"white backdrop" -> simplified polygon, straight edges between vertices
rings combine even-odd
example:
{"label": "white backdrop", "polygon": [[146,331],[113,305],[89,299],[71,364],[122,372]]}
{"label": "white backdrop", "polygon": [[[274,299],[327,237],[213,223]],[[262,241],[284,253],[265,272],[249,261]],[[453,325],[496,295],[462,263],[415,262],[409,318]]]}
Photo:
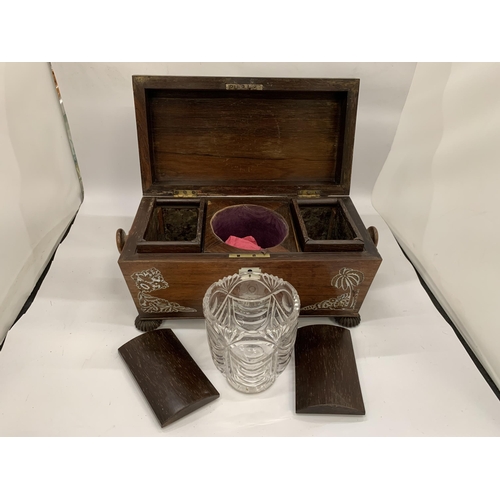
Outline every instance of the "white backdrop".
{"label": "white backdrop", "polygon": [[0,229],[2,236],[0,247],[0,345],[28,298],[81,203],[82,194],[67,136],[62,113],[49,63],[0,63]]}
{"label": "white backdrop", "polygon": [[374,205],[387,222],[427,283],[494,381],[500,388],[500,341],[498,321],[500,262],[500,234],[498,230],[500,217],[499,189],[500,183],[500,63],[435,63],[418,65],[393,146],[373,194]]}

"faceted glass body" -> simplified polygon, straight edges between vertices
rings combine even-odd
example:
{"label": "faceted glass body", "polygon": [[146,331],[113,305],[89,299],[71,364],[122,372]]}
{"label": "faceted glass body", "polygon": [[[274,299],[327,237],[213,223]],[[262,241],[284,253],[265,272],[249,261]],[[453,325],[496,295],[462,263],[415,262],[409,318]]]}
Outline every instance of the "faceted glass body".
{"label": "faceted glass body", "polygon": [[256,393],[267,389],[288,364],[295,342],[300,305],[299,296],[291,284],[279,278],[253,270],[243,270],[238,274],[229,276],[211,285],[204,296],[203,305],[209,344],[213,360],[218,369],[224,374],[230,385],[241,392]]}

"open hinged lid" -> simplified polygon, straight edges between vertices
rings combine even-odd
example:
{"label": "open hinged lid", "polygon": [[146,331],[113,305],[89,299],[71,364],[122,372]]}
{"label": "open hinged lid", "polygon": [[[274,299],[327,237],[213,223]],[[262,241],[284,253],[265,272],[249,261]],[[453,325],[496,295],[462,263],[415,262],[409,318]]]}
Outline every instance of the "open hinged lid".
{"label": "open hinged lid", "polygon": [[225,195],[267,195],[314,196],[345,195],[349,194],[359,83],[358,79],[321,79],[134,76],[133,82],[143,191],[145,195],[186,196]]}

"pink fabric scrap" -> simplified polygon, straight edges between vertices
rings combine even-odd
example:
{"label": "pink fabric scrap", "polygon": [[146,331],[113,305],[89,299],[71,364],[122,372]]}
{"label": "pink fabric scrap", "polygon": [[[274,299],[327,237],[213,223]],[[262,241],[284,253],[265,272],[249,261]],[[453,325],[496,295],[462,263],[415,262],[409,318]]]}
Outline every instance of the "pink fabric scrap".
{"label": "pink fabric scrap", "polygon": [[225,243],[229,245],[240,249],[251,250],[261,250],[261,247],[257,243],[253,236],[247,236],[242,238],[234,236],[229,236],[225,242]]}

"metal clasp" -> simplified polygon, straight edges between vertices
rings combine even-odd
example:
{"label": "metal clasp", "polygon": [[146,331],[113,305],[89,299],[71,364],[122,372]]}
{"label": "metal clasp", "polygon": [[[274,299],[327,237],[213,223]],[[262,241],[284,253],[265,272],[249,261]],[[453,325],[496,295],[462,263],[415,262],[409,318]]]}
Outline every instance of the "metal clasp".
{"label": "metal clasp", "polygon": [[263,84],[243,84],[230,83],[226,84],[226,90],[263,90]]}
{"label": "metal clasp", "polygon": [[257,280],[259,279],[262,272],[260,268],[256,267],[252,267],[250,268],[241,268],[239,271],[239,276],[240,274],[242,280]]}

